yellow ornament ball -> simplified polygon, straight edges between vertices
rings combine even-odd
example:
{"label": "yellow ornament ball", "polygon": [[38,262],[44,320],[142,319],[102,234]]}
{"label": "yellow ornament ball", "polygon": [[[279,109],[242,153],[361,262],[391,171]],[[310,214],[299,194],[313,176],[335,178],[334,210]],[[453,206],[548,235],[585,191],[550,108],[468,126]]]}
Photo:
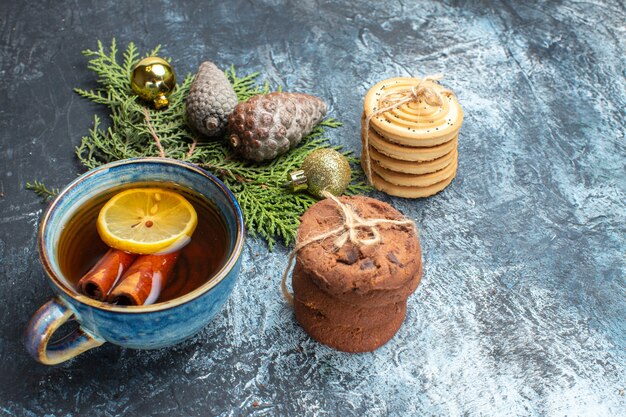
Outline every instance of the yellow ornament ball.
{"label": "yellow ornament ball", "polygon": [[165,107],[169,104],[167,97],[172,93],[176,85],[175,73],[171,65],[165,60],[159,57],[151,56],[143,59],[137,63],[132,72],[130,81],[132,90],[142,99],[148,101],[153,102],[155,108],[158,109]]}
{"label": "yellow ornament ball", "polygon": [[322,148],[313,151],[304,160],[300,170],[291,172],[287,175],[289,180],[284,186],[289,188],[293,191],[305,190],[317,198],[324,198],[323,192],[327,191],[336,196],[342,195],[350,182],[351,176],[351,170],[350,165],[346,157],[335,149],[329,148]]}

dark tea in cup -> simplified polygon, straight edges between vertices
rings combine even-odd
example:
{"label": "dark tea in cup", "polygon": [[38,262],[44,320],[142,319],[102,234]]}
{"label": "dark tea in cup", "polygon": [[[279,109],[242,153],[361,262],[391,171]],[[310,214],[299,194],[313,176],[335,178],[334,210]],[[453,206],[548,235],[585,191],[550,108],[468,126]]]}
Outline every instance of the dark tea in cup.
{"label": "dark tea in cup", "polygon": [[[190,292],[200,287],[224,265],[228,254],[228,236],[225,222],[213,203],[197,193],[185,188],[171,184],[145,182],[132,184],[132,188],[159,189],[178,193],[191,203],[197,214],[197,226],[188,243],[181,249],[176,262],[165,286],[151,303],[158,303],[174,299]],[[101,239],[97,229],[98,214],[107,201],[117,194],[131,187],[126,186],[110,190],[105,194],[96,196],[81,207],[70,220],[60,236],[58,250],[58,262],[69,287],[81,293],[78,282],[110,249]],[[119,302],[115,304],[130,304],[123,302]]]}

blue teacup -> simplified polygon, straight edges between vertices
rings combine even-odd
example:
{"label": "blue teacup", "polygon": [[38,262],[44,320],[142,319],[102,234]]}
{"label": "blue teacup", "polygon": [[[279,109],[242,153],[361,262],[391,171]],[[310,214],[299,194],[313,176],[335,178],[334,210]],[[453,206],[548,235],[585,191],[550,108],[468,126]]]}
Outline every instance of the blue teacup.
{"label": "blue teacup", "polygon": [[[219,311],[228,298],[235,284],[239,270],[244,238],[244,223],[240,208],[235,198],[222,182],[212,175],[194,165],[175,160],[162,158],[140,158],[120,161],[101,166],[82,175],[65,188],[48,207],[40,223],[38,245],[41,260],[56,296],[40,308],[31,319],[26,332],[25,342],[27,350],[38,361],[45,364],[58,364],[106,342],[129,348],[150,349],[171,346],[188,338],[200,331]],[[143,182],[173,183],[196,192],[214,203],[228,230],[227,256],[223,266],[199,288],[172,300],[146,306],[127,307],[109,304],[92,299],[78,293],[64,276],[59,265],[60,254],[58,250],[61,232],[78,210],[93,198],[125,185]],[[50,340],[57,329],[73,316],[80,326],[71,334],[54,343]]]}

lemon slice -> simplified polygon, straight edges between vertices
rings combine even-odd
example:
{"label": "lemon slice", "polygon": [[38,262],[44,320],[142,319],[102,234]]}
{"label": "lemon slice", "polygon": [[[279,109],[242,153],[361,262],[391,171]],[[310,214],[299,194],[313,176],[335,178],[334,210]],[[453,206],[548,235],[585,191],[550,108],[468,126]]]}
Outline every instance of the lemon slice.
{"label": "lemon slice", "polygon": [[167,252],[179,249],[188,243],[197,225],[197,215],[193,206],[183,197],[178,193],[158,188],[136,188],[121,192],[113,197],[102,207],[97,220],[97,229],[102,241],[113,248],[137,254],[150,254]]}

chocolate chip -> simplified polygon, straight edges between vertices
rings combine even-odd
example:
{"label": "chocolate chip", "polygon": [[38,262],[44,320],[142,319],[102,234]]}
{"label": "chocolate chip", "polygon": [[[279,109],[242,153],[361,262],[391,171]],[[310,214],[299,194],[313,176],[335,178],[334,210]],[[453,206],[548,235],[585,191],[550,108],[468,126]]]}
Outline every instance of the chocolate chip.
{"label": "chocolate chip", "polygon": [[360,267],[361,270],[366,270],[375,268],[375,265],[373,261],[369,258],[365,259],[361,262]]}
{"label": "chocolate chip", "polygon": [[323,313],[318,310],[314,310],[315,312],[315,314],[316,318],[321,319],[325,319],[326,317]]}
{"label": "chocolate chip", "polygon": [[338,255],[337,261],[345,264],[350,265],[354,264],[359,258],[360,254],[359,249],[354,246],[349,246],[346,250],[341,249]]}
{"label": "chocolate chip", "polygon": [[388,252],[386,256],[387,259],[392,263],[397,265],[401,267],[405,266],[401,263],[393,252]]}

